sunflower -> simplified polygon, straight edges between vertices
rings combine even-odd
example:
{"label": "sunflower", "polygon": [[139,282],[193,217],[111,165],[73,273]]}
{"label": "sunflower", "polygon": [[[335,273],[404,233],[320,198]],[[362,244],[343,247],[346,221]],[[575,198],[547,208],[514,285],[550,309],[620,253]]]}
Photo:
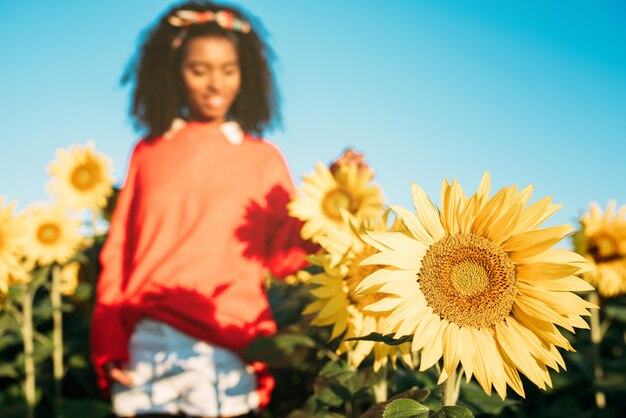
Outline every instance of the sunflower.
{"label": "sunflower", "polygon": [[589,211],[582,216],[580,221],[582,228],[577,233],[574,238],[576,250],[597,266],[596,270],[584,274],[583,278],[588,281],[598,289],[599,294],[605,297],[613,297],[626,293],[626,205],[621,206],[616,213],[616,202],[612,199],[608,204],[606,210],[603,215],[601,208],[596,204],[590,205]]}
{"label": "sunflower", "polygon": [[[360,220],[380,216],[383,211],[383,198],[381,189],[377,185],[371,184],[373,173],[370,168],[348,163],[340,165],[332,172],[324,164],[318,163],[315,172],[304,177],[300,192],[288,205],[289,215],[305,222],[300,233],[304,239],[310,239],[328,249],[340,254],[344,253],[354,240],[342,218],[341,210],[345,210]],[[330,230],[335,232],[333,238],[329,234]]]}
{"label": "sunflower", "polygon": [[112,194],[113,179],[110,172],[110,158],[95,152],[93,142],[89,141],[85,146],[74,146],[67,149],[61,149],[56,152],[57,159],[49,165],[48,170],[51,180],[48,185],[48,190],[62,201],[64,205],[70,209],[79,210],[89,208],[95,211],[106,206],[108,196]]}
{"label": "sunflower", "polygon": [[[346,339],[365,336],[383,331],[385,318],[381,314],[363,311],[364,307],[382,298],[381,294],[360,296],[355,293],[355,289],[362,279],[379,268],[375,266],[361,266],[360,262],[375,252],[374,248],[361,241],[357,233],[353,231],[355,244],[342,256],[330,253],[314,255],[308,258],[313,264],[323,268],[322,272],[311,276],[308,282],[316,286],[310,293],[317,299],[306,307],[302,314],[315,314],[312,324],[318,326],[333,325],[330,341],[342,335],[343,339],[338,350],[339,355],[350,351],[348,359],[351,365],[357,367],[374,350],[374,371],[379,370],[391,358],[394,365],[399,354],[407,364],[412,365],[409,345],[389,346],[379,342],[361,340],[355,341]],[[353,217],[351,222],[358,222]],[[381,222],[376,224],[381,228]]]}
{"label": "sunflower", "polygon": [[27,271],[27,266],[23,263],[24,253],[24,225],[23,218],[14,214],[16,203],[4,204],[4,198],[0,196],[0,293],[6,293],[10,284],[26,281],[28,276]]}
{"label": "sunflower", "polygon": [[356,290],[364,296],[378,291],[393,295],[368,306],[368,310],[388,314],[384,334],[395,334],[396,338],[413,335],[412,351],[421,353],[420,370],[426,370],[444,358],[439,383],[456,374],[457,365],[461,365],[468,381],[473,375],[487,394],[491,394],[492,386],[505,399],[507,385],[524,397],[519,371],[540,388],[552,385],[547,366],[557,371],[565,366],[557,347],[574,350],[555,325],[571,330],[589,327],[581,316],[590,315],[587,309],[596,307],[571,292],[591,290],[591,285],[575,276],[594,267],[573,251],[550,249],[572,231],[570,225],[537,228],[561,207],[551,204],[551,198],[545,198],[527,206],[532,192],[532,185],[518,192],[516,186],[504,188],[489,199],[490,180],[487,172],[476,193],[468,199],[457,181],[443,182],[440,211],[429,199],[421,188],[413,184],[414,213],[401,207],[392,206],[408,230],[409,235],[392,232],[368,232],[364,239],[380,251],[362,261],[363,265],[379,265],[384,266],[362,281]]}
{"label": "sunflower", "polygon": [[80,221],[67,215],[63,207],[57,204],[50,207],[35,205],[27,209],[23,215],[27,221],[27,246],[28,252],[27,257],[40,265],[55,263],[63,264],[69,260],[81,246],[82,238],[79,232]]}

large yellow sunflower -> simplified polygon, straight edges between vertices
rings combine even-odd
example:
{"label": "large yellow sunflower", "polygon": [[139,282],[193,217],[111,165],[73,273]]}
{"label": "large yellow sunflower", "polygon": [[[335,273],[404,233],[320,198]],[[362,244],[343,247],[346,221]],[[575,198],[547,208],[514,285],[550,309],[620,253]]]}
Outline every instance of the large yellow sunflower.
{"label": "large yellow sunflower", "polygon": [[61,149],[56,152],[57,159],[49,165],[48,170],[51,180],[48,185],[48,190],[60,200],[68,209],[81,210],[87,208],[97,210],[106,206],[108,196],[112,194],[113,179],[111,175],[110,158],[95,152],[94,143],[90,141],[84,146],[74,146],[67,149]]}
{"label": "large yellow sunflower", "polygon": [[[412,365],[409,344],[389,346],[379,342],[360,340],[345,341],[350,338],[361,337],[376,333],[381,333],[385,322],[384,316],[378,313],[363,311],[364,307],[381,299],[383,295],[360,296],[355,293],[355,289],[362,279],[379,268],[375,266],[361,266],[360,262],[377,251],[359,239],[356,219],[351,218],[348,222],[353,222],[355,244],[342,256],[332,253],[318,254],[309,258],[312,263],[323,268],[322,272],[311,276],[309,283],[318,286],[310,291],[316,300],[306,307],[303,314],[315,314],[312,324],[318,326],[332,325],[331,340],[343,335],[343,340],[339,347],[339,355],[350,351],[349,362],[356,368],[373,350],[374,354],[374,371],[379,370],[391,358],[394,365],[398,356],[402,357],[406,364]],[[376,224],[379,230],[384,227],[381,219]]]}
{"label": "large yellow sunflower", "polygon": [[[289,214],[305,222],[301,231],[303,239],[309,239],[337,253],[344,253],[353,242],[347,226],[343,221],[341,213],[342,209],[347,211],[358,219],[379,217],[383,211],[383,198],[381,188],[371,182],[374,173],[369,168],[349,163],[340,165],[333,173],[324,164],[318,163],[315,172],[304,177],[303,182],[298,195],[294,197],[288,206]],[[329,237],[329,231],[335,231],[334,237]],[[337,235],[337,231],[344,231],[343,235]]]}
{"label": "large yellow sunflower", "polygon": [[80,247],[83,240],[79,230],[81,225],[79,220],[68,216],[63,207],[57,204],[50,207],[35,204],[23,212],[27,223],[26,235],[27,243],[27,257],[41,265],[55,263],[64,264],[73,256]]}
{"label": "large yellow sunflower", "polygon": [[621,206],[616,213],[616,202],[612,199],[608,204],[605,212],[596,204],[590,205],[589,211],[582,216],[580,221],[582,228],[575,236],[574,242],[577,251],[597,266],[596,270],[585,273],[582,277],[596,287],[600,295],[607,297],[613,297],[626,293],[626,205]]}
{"label": "large yellow sunflower", "polygon": [[504,188],[489,199],[490,181],[486,173],[477,192],[468,199],[455,179],[450,186],[445,179],[442,186],[441,209],[437,209],[420,187],[413,184],[414,213],[401,207],[392,206],[408,230],[410,235],[391,232],[368,232],[365,239],[380,251],[364,260],[363,265],[380,265],[385,266],[363,280],[356,291],[364,295],[379,292],[393,294],[366,308],[374,312],[388,312],[386,334],[395,333],[396,338],[413,334],[412,351],[421,353],[420,370],[428,369],[443,358],[440,383],[456,373],[457,365],[461,365],[468,381],[474,375],[486,393],[491,394],[492,385],[503,399],[508,385],[524,397],[519,371],[541,388],[552,385],[547,367],[557,370],[565,365],[556,347],[574,350],[555,325],[574,331],[574,327],[589,328],[580,315],[590,315],[587,309],[595,307],[571,292],[591,290],[591,285],[574,275],[594,268],[583,258],[572,251],[550,249],[570,233],[571,227],[567,225],[536,229],[561,206],[550,204],[550,197],[526,206],[533,190],[530,186],[518,192],[516,186]]}
{"label": "large yellow sunflower", "polygon": [[0,293],[7,293],[9,284],[17,282],[25,281],[27,277],[27,268],[23,261],[24,255],[24,237],[25,239],[23,218],[14,214],[16,203],[4,204],[4,198],[0,196]]}

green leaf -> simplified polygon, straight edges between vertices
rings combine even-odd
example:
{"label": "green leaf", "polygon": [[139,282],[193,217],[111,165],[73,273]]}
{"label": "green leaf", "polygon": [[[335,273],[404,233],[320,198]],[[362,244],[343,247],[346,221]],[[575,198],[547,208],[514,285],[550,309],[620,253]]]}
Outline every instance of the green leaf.
{"label": "green leaf", "polygon": [[321,370],[320,369],[319,376],[324,377],[334,377],[346,372],[351,372],[349,365],[343,359],[338,361],[327,362]]}
{"label": "green leaf", "polygon": [[35,326],[44,322],[51,320],[52,316],[53,310],[50,298],[46,297],[47,298],[42,298],[36,301],[33,307],[33,322]]}
{"label": "green leaf", "polygon": [[404,336],[396,340],[393,336],[396,334],[383,335],[378,333],[372,333],[366,336],[347,338],[344,340],[348,341],[369,341],[382,342],[387,345],[399,345],[408,342],[412,341],[413,337],[412,335],[408,336]]}
{"label": "green leaf", "polygon": [[360,372],[355,369],[350,367],[344,360],[327,362],[314,381],[314,390],[317,400],[327,405],[334,406],[339,406],[345,403],[353,400],[361,393],[371,387],[372,381],[372,374],[367,372]]}
{"label": "green leaf", "polygon": [[87,358],[81,355],[77,354],[74,354],[69,357],[68,362],[68,366],[70,367],[77,368],[81,368],[81,369],[90,367],[91,365]]}
{"label": "green leaf", "polygon": [[78,301],[88,301],[93,297],[94,287],[89,283],[79,283],[76,288],[74,293],[73,298]]}
{"label": "green leaf", "polygon": [[414,387],[407,390],[394,396],[389,400],[393,400],[403,398],[408,398],[418,402],[425,400],[431,393],[430,389],[423,388],[425,389],[421,389]]}
{"label": "green leaf", "polygon": [[327,405],[334,406],[340,406],[351,400],[352,396],[351,390],[342,384],[339,380],[348,380],[353,373],[349,371],[346,371],[339,375],[336,375],[332,377],[328,377],[318,376],[313,385],[314,392],[317,400]]}
{"label": "green leaf", "polygon": [[362,414],[360,418],[378,418],[382,417],[386,406],[390,401],[386,401],[388,402],[381,402],[376,404],[372,406],[363,414]]}
{"label": "green leaf", "polygon": [[0,378],[7,378],[5,377],[16,379],[19,375],[16,368],[13,364],[7,363],[1,363],[0,366]]}
{"label": "green leaf", "polygon": [[37,268],[31,273],[31,280],[28,284],[29,288],[34,292],[41,286],[45,284],[48,280],[50,273],[51,265],[45,265],[45,266]]}
{"label": "green leaf", "polygon": [[4,336],[4,334],[11,332],[17,333],[21,333],[21,327],[19,323],[16,318],[12,315],[4,313],[0,318],[0,335]]}
{"label": "green leaf", "polygon": [[435,413],[429,418],[473,418],[474,416],[472,412],[468,409],[464,407],[458,406],[445,406]]}
{"label": "green leaf", "polygon": [[385,408],[382,417],[385,418],[424,418],[428,417],[429,409],[423,405],[411,399],[402,398],[394,400],[388,403]]}
{"label": "green leaf", "polygon": [[324,404],[331,406],[340,406],[349,400],[349,392],[348,392],[327,379],[319,378],[314,383],[313,388],[317,399]]}
{"label": "green leaf", "polygon": [[22,344],[21,334],[9,333],[1,335],[0,340],[0,351],[2,351],[13,346],[20,345]]}

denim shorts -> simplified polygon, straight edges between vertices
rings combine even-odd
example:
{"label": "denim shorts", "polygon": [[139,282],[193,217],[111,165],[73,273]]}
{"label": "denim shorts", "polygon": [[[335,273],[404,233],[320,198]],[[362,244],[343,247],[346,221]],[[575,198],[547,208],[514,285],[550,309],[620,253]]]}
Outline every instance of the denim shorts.
{"label": "denim shorts", "polygon": [[119,416],[130,416],[150,413],[173,414],[182,414],[195,416],[226,417],[243,415],[258,410],[259,400],[256,390],[256,379],[253,368],[246,364],[232,351],[193,338],[164,323],[152,319],[144,318],[138,322],[130,341],[130,362],[126,370],[134,383],[129,387],[114,382],[112,389],[113,411]]}

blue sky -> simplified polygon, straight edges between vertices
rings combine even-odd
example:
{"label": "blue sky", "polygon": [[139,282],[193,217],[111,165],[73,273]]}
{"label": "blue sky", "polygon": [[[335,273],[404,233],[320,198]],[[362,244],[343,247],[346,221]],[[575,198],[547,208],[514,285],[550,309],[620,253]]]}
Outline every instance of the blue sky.
{"label": "blue sky", "polygon": [[[283,128],[265,135],[281,147],[297,181],[319,161],[330,162],[348,145],[365,152],[390,203],[410,206],[410,181],[416,181],[437,202],[442,179],[456,177],[469,193],[475,189],[484,171],[490,170],[494,186],[535,184],[534,200],[549,195],[565,206],[548,224],[573,223],[592,200],[604,206],[610,197],[626,204],[626,3],[618,1],[410,1],[277,1],[250,0],[238,2],[264,22],[277,58],[275,70],[282,97]],[[24,205],[45,198],[46,168],[56,149],[93,139],[98,150],[112,157],[116,179],[123,179],[129,152],[137,138],[128,116],[129,89],[120,87],[119,78],[137,43],[139,33],[170,4],[167,0],[90,2],[71,0],[61,2],[0,0],[0,195]]]}

